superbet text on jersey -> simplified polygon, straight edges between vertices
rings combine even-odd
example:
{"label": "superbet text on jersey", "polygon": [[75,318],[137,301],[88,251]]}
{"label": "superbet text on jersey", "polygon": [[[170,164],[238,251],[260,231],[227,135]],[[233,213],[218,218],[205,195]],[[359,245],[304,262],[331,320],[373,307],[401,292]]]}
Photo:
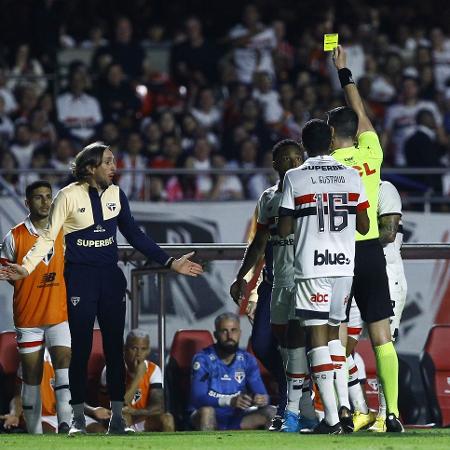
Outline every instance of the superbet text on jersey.
{"label": "superbet text on jersey", "polygon": [[329,155],[309,158],[301,167],[287,171],[284,181],[283,194],[281,203],[280,214],[291,215],[296,219],[295,234],[295,256],[294,263],[296,280],[324,277],[331,277],[352,276],[354,268],[356,212],[365,209],[369,206],[367,198],[361,178],[355,169],[344,166]]}

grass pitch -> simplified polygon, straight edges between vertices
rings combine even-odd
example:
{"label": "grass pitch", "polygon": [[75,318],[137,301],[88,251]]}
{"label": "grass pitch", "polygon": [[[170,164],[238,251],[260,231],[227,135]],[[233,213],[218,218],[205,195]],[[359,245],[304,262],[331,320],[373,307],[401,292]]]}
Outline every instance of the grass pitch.
{"label": "grass pitch", "polygon": [[347,450],[360,449],[364,450],[377,449],[395,450],[400,449],[419,449],[446,450],[450,449],[450,429],[409,430],[403,434],[377,434],[366,432],[360,432],[352,435],[332,436],[300,435],[296,434],[272,433],[263,431],[247,432],[216,432],[206,433],[190,432],[168,433],[144,433],[128,436],[119,436],[111,437],[100,435],[80,436],[72,439],[66,436],[50,435],[37,436],[23,435],[0,435],[0,450],[63,450],[67,449],[86,450],[116,450],[120,449],[135,450],[195,450],[199,449],[230,450],[279,450],[300,449],[311,450],[315,449],[328,450],[340,448]]}

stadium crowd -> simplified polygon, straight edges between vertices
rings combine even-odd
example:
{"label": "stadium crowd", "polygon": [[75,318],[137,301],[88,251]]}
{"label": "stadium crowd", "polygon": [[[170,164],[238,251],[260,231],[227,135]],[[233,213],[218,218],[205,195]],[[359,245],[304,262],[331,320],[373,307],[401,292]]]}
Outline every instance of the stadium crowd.
{"label": "stadium crowd", "polygon": [[[348,49],[349,63],[372,120],[381,136],[385,152],[385,167],[448,167],[450,124],[450,39],[439,26],[432,26],[425,15],[419,23],[411,7],[388,9],[385,4],[352,6],[351,15],[327,6],[321,14],[302,16],[305,7],[292,8],[292,14],[303,26],[297,26],[282,7],[277,18],[269,9],[252,4],[236,9],[224,17],[217,29],[213,29],[214,14],[207,11],[200,16],[189,15],[178,2],[174,2],[183,14],[172,21],[160,20],[171,10],[152,11],[145,7],[140,18],[135,4],[122,17],[115,8],[116,16],[104,21],[90,20],[82,28],[76,18],[83,2],[74,2],[70,8],[62,2],[47,0],[11,13],[22,14],[23,26],[13,36],[6,25],[0,61],[0,157],[2,169],[67,169],[72,158],[84,144],[98,138],[108,143],[116,154],[119,169],[131,169],[120,178],[119,183],[131,200],[200,200],[258,198],[261,191],[274,183],[272,175],[247,175],[153,176],[148,178],[132,169],[169,169],[173,168],[206,169],[271,167],[270,148],[280,138],[299,139],[301,127],[310,117],[323,117],[326,110],[342,103],[342,96],[329,54],[322,52],[322,35],[328,32],[338,32],[340,41]],[[431,189],[437,196],[450,191],[448,178],[434,175],[396,176],[394,180],[402,191],[426,192]],[[57,53],[72,48],[84,49],[92,54],[90,65],[73,59],[65,77],[44,77],[61,73]],[[13,189],[20,193],[36,176],[16,173],[3,175]],[[164,48],[171,53],[167,71],[156,70],[151,51],[155,48]],[[65,184],[60,179],[47,176],[56,185]],[[100,8],[104,2],[96,1],[90,8]]]}

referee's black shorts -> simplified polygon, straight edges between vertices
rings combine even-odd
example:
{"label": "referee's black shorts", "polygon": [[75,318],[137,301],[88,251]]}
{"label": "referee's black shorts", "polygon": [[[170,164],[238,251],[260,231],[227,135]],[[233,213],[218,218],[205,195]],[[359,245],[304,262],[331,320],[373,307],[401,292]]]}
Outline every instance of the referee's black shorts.
{"label": "referee's black shorts", "polygon": [[381,244],[377,238],[365,241],[357,241],[355,249],[355,262],[354,277],[352,291],[363,320],[367,323],[371,323],[394,316],[390,295],[387,275],[386,270],[386,261]]}

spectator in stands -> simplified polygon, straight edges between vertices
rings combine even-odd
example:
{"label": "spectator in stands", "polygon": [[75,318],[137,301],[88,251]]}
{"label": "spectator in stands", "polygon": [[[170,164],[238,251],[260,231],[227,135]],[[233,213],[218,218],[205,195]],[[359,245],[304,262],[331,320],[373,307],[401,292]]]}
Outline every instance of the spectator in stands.
{"label": "spectator in stands", "polygon": [[159,118],[158,122],[162,135],[162,136],[169,135],[178,135],[179,131],[178,126],[174,115],[171,111],[167,110],[162,112]]}
{"label": "spectator in stands", "polygon": [[150,162],[150,168],[156,168],[165,169],[178,167],[182,153],[181,145],[179,139],[176,135],[172,134],[167,134],[162,138],[161,145],[161,154],[154,157]]}
{"label": "spectator in stands", "polygon": [[171,54],[171,72],[174,79],[179,85],[183,85],[189,87],[193,85],[201,86],[205,86],[216,83],[217,79],[217,73],[218,51],[215,45],[204,38],[201,21],[196,17],[192,16],[186,20],[185,25],[186,39],[180,43],[173,46]]}
{"label": "spectator in stands", "polygon": [[19,119],[28,120],[33,110],[36,108],[38,100],[34,86],[30,85],[19,87],[17,93],[18,103],[18,107],[11,116],[14,121]]}
{"label": "spectator in stands", "polygon": [[6,80],[7,70],[5,67],[0,67],[0,96],[4,99],[5,105],[5,113],[9,114],[13,113],[17,108],[17,103],[13,93],[12,93],[11,89],[8,88]]}
{"label": "spectator in stands", "polygon": [[233,313],[224,313],[215,318],[215,333],[216,343],[196,354],[193,359],[192,370],[190,408],[191,412],[191,422],[195,429],[203,431],[222,430],[256,429],[267,427],[275,412],[274,408],[268,405],[269,397],[262,381],[257,362],[254,356],[238,348],[241,334],[239,317]]}
{"label": "spectator in stands", "polygon": [[123,128],[130,128],[130,124],[135,120],[137,112],[141,106],[140,101],[135,91],[126,80],[123,69],[119,63],[112,63],[106,71],[106,79],[101,78],[97,90],[97,97],[101,105],[102,113],[104,120],[112,121],[121,124]]}
{"label": "spectator in stands", "polygon": [[42,66],[38,60],[34,58],[31,58],[30,51],[30,46],[27,44],[22,44],[17,47],[14,65],[10,74],[12,76],[7,83],[8,88],[12,91],[16,90],[18,87],[27,85],[35,88],[36,93],[38,96],[46,90],[47,86],[47,81]]}
{"label": "spectator in stands", "polygon": [[45,110],[37,108],[31,113],[30,118],[30,126],[31,140],[35,145],[39,145],[44,143],[48,143],[55,144],[57,137],[56,131],[54,125],[50,122],[47,114]]}
{"label": "spectator in stands", "polygon": [[234,48],[233,55],[233,60],[236,70],[237,77],[240,83],[251,84],[253,80],[254,71],[267,71],[271,76],[275,75],[272,51],[277,47],[277,41],[273,29],[265,26],[260,22],[260,13],[256,5],[250,4],[244,7],[242,20],[242,24],[238,24],[230,30],[228,38]]}
{"label": "spectator in stands", "polygon": [[78,141],[82,144],[92,138],[96,131],[96,127],[101,124],[103,119],[98,100],[85,92],[86,86],[86,79],[84,73],[79,70],[75,70],[70,74],[69,87],[69,92],[58,96],[56,104],[58,120],[61,126],[68,136]]}
{"label": "spectator in stands", "polygon": [[[247,198],[254,199],[258,199],[263,191],[277,183],[278,176],[274,169],[268,174],[258,173],[251,176],[249,178],[246,185],[247,191]],[[267,169],[273,169],[273,155],[271,151],[268,151],[263,154],[262,160],[261,167]]]}
{"label": "spectator in stands", "polygon": [[121,17],[116,21],[115,34],[115,39],[109,46],[101,47],[94,56],[94,60],[106,53],[112,56],[112,61],[119,63],[130,80],[137,80],[142,73],[142,66],[145,56],[144,52],[140,44],[133,40],[133,27],[131,21],[126,17]]}
{"label": "spectator in stands", "polygon": [[265,123],[271,126],[279,125],[283,116],[283,109],[280,102],[280,95],[276,90],[272,88],[272,81],[268,72],[259,72],[255,74],[255,88],[253,92],[253,97],[258,101],[261,106],[263,116]]}
{"label": "spectator in stands", "polygon": [[126,169],[132,171],[120,175],[119,182],[122,190],[124,191],[130,200],[142,200],[144,196],[145,174],[135,172],[135,169],[145,169],[148,163],[147,158],[142,154],[143,148],[143,140],[138,132],[131,132],[128,137],[125,151],[118,157],[117,167],[119,170]]}
{"label": "spectator in stands", "polygon": [[144,125],[143,129],[144,141],[145,139],[143,152],[145,156],[149,158],[153,157],[161,152],[161,131],[159,126],[157,122],[147,121],[146,125]]}
{"label": "spectator in stands", "polygon": [[[55,374],[55,370],[52,363],[49,351],[45,347],[44,357],[42,383],[41,381],[42,415],[41,420],[44,433],[56,433],[58,429],[58,423],[56,407],[56,399],[54,387]],[[16,391],[14,397],[10,403],[10,409],[8,413],[3,416],[4,422],[3,427],[7,430],[13,430],[19,428],[26,429],[26,427],[23,415],[23,410],[21,394],[22,376],[22,370],[19,366],[18,376],[18,381],[15,387]],[[86,404],[85,407],[87,432],[92,433],[104,433],[106,430],[101,421],[109,419],[110,415],[110,411],[101,407],[92,407]]]}
{"label": "spectator in stands", "polygon": [[[432,112],[428,109],[424,108],[419,110],[416,116],[416,123],[415,130],[405,142],[405,154],[407,167],[442,167],[441,159],[445,154],[445,148],[439,144],[438,137],[436,131],[437,127],[435,118]],[[433,189],[435,193],[442,193],[442,181],[440,176],[436,175],[415,175],[410,177],[425,187],[429,187]]]}
{"label": "spectator in stands", "polygon": [[442,29],[438,28],[434,28],[430,34],[432,45],[432,55],[435,71],[436,86],[439,91],[443,91],[447,87],[450,80],[450,39],[444,35]]}
{"label": "spectator in stands", "polygon": [[[234,200],[240,200],[244,199],[244,190],[241,182],[238,176],[234,175],[219,174],[212,176],[213,185],[209,195],[209,200],[221,201]],[[219,153],[212,154],[211,160],[212,168],[221,169],[227,168],[227,163],[225,157]]]}
{"label": "spectator in stands", "polygon": [[249,137],[250,137],[257,141],[262,148],[269,148],[272,141],[269,130],[262,120],[261,111],[255,99],[247,98],[242,105],[240,121],[240,126],[245,130]]}
{"label": "spectator in stands", "polygon": [[284,125],[285,134],[290,138],[300,141],[301,137],[301,131],[305,123],[309,120],[310,116],[306,109],[305,110],[304,104],[301,98],[297,96],[293,98],[289,110],[291,114],[287,114],[286,119]]}
{"label": "spectator in stands", "polygon": [[107,122],[103,124],[100,135],[103,142],[107,142],[109,147],[117,159],[119,151],[120,143],[120,136],[118,126],[113,122]]}
{"label": "spectator in stands", "polygon": [[13,142],[10,147],[10,151],[15,157],[17,161],[20,168],[23,169],[29,168],[33,152],[36,147],[35,143],[31,139],[31,134],[29,125],[25,122],[19,122],[16,127],[15,134],[15,138]]}
{"label": "spectator in stands", "polygon": [[[197,139],[195,143],[192,156],[187,158],[185,164],[186,168],[198,170],[206,170],[211,169],[211,154],[212,150],[209,141],[204,137]],[[208,199],[208,198],[213,187],[212,177],[208,174],[195,175],[195,186],[196,198],[202,200]]]}
{"label": "spectator in stands", "polygon": [[6,105],[4,97],[0,96],[0,141],[6,141],[6,142],[10,141],[13,136],[14,132],[14,125],[9,117],[6,112]]}
{"label": "spectator in stands", "polygon": [[276,40],[276,47],[273,54],[274,61],[278,78],[283,78],[290,73],[288,72],[293,68],[294,62],[294,47],[290,44],[286,38],[286,25],[284,21],[278,19],[278,20],[273,21],[272,26],[275,34]]}
{"label": "spectator in stands", "polygon": [[418,79],[415,72],[408,71],[402,82],[402,92],[398,103],[391,106],[386,111],[384,135],[382,137],[383,147],[386,152],[391,152],[394,164],[398,166],[404,166],[406,162],[404,151],[404,143],[408,136],[413,132],[418,111],[422,109],[428,109],[433,113],[437,127],[436,129],[438,141],[444,144],[447,139],[442,128],[442,117],[437,106],[434,102],[422,100],[418,97],[419,91]]}
{"label": "spectator in stands", "polygon": [[[174,419],[171,414],[165,412],[163,382],[161,370],[157,365],[148,360],[151,351],[149,333],[139,329],[133,329],[127,335],[124,350],[124,357],[126,369],[126,390],[124,400],[123,414],[127,425],[131,427],[136,431],[164,431],[171,432],[175,431]],[[106,372],[106,366],[101,374],[101,390],[107,393]]]}
{"label": "spectator in stands", "polygon": [[[2,174],[3,178],[6,183],[6,188],[0,185],[0,192],[6,195],[9,195],[8,189],[9,189],[18,194],[20,193],[19,184],[19,175],[16,173],[10,173],[6,172],[8,173]],[[0,166],[3,170],[8,171],[19,170],[19,165],[16,158],[12,152],[8,151],[0,152]]]}
{"label": "spectator in stands", "polygon": [[96,50],[100,48],[105,47],[109,44],[109,41],[104,37],[105,33],[106,26],[103,21],[99,20],[90,27],[88,39],[81,41],[80,47],[85,49]]}
{"label": "spectator in stands", "polygon": [[198,122],[200,126],[207,130],[213,130],[218,128],[222,115],[221,111],[217,105],[214,97],[213,90],[208,87],[204,87],[199,92],[196,106],[191,109],[191,113]]}
{"label": "spectator in stands", "polygon": [[51,164],[55,169],[67,171],[69,170],[73,161],[75,154],[75,152],[70,140],[63,138],[57,142],[53,156],[51,160]]}

